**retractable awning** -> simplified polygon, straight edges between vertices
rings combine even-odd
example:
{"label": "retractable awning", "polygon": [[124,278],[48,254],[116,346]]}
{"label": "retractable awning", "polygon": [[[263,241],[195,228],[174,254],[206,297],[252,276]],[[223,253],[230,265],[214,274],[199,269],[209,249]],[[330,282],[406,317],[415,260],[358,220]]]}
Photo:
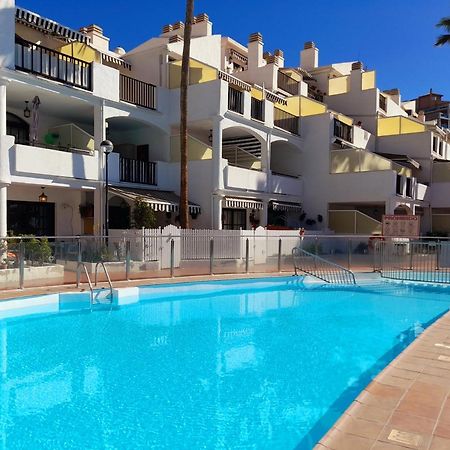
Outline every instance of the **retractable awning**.
{"label": "retractable awning", "polygon": [[[167,212],[178,212],[180,199],[178,195],[173,192],[167,191],[133,189],[114,187],[109,187],[109,192],[122,198],[134,202],[139,198],[148,203],[153,210]],[[189,202],[189,213],[198,214],[201,212],[201,207],[197,204]]]}
{"label": "retractable awning", "polygon": [[291,211],[296,212],[300,212],[302,209],[302,205],[297,203],[282,202],[272,201],[271,204],[273,210],[278,211],[283,211],[287,212]]}
{"label": "retractable awning", "polygon": [[16,7],[16,21],[30,27],[44,32],[49,33],[68,40],[80,42],[86,44],[90,44],[90,39],[87,35],[64,26],[50,19],[41,16],[24,8]]}
{"label": "retractable awning", "polygon": [[224,201],[224,207],[227,208],[235,208],[252,209],[259,210],[263,209],[263,205],[262,201],[253,199],[235,198],[230,197],[226,197]]}

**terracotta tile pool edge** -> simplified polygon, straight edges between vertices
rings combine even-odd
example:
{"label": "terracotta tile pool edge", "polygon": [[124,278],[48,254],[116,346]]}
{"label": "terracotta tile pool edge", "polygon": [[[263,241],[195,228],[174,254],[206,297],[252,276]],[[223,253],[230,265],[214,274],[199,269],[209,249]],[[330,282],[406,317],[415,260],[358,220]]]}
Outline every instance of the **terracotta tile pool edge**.
{"label": "terracotta tile pool edge", "polygon": [[330,429],[315,446],[315,450],[364,450],[391,450],[402,449],[433,450],[450,449],[450,312],[447,312],[429,327],[373,379],[373,380],[358,396]]}

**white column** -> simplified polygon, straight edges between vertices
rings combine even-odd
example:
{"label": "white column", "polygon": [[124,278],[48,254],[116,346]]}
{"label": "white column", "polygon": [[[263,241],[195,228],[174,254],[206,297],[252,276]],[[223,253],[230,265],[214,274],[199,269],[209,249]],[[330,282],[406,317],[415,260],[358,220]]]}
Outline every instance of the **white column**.
{"label": "white column", "polygon": [[[0,80],[0,146],[5,144],[3,137],[7,135],[6,112],[6,87],[8,83],[4,80]],[[0,186],[0,237],[6,237],[7,233],[7,186],[3,182]],[[0,148],[0,163],[6,170],[6,163],[8,167],[9,172],[9,158],[7,158],[9,149]]]}
{"label": "white column", "polygon": [[223,189],[224,185],[222,165],[221,161],[222,157],[222,141],[223,121],[222,117],[219,116],[214,118],[213,123],[213,180],[212,184],[213,188],[213,192],[217,190]]}
{"label": "white column", "polygon": [[104,188],[103,184],[104,176],[104,156],[101,151],[100,146],[101,142],[106,139],[106,123],[104,111],[104,105],[102,101],[102,104],[94,106],[94,138],[96,154],[98,161],[98,181],[94,195],[94,234],[99,235],[103,233],[104,209]]}
{"label": "white column", "polygon": [[265,172],[267,177],[266,192],[272,192],[271,185],[271,166],[270,162],[271,156],[271,138],[272,140],[271,132],[268,132],[266,139],[261,148],[262,167]]}
{"label": "white column", "polygon": [[260,226],[265,227],[267,227],[268,221],[268,201],[264,200],[263,203],[263,207],[261,211],[260,209]]}
{"label": "white column", "polygon": [[222,204],[224,197],[220,195],[213,195],[212,202],[212,221],[211,225],[213,229],[221,230],[222,228]]}

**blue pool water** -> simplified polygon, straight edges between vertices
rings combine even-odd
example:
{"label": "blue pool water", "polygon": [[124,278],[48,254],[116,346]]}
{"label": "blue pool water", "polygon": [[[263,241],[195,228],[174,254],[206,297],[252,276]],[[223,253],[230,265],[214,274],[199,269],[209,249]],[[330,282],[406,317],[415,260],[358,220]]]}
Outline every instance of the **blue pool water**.
{"label": "blue pool water", "polygon": [[111,311],[51,313],[0,320],[1,353],[0,424],[0,447],[10,449],[124,449],[147,448],[187,449],[207,448],[272,449],[310,449],[372,378],[428,325],[449,309],[449,290],[390,284],[344,288],[315,286],[306,288],[292,278],[270,280],[200,283],[174,287],[142,288],[139,302]]}

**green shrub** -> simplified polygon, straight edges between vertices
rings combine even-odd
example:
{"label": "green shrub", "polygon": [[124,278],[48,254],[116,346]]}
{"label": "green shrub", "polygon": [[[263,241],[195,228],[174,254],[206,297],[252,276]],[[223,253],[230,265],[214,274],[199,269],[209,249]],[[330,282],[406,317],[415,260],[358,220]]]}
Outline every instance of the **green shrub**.
{"label": "green shrub", "polygon": [[134,228],[155,228],[156,224],[156,215],[153,209],[149,206],[150,205],[141,198],[136,198],[134,205],[133,214]]}

